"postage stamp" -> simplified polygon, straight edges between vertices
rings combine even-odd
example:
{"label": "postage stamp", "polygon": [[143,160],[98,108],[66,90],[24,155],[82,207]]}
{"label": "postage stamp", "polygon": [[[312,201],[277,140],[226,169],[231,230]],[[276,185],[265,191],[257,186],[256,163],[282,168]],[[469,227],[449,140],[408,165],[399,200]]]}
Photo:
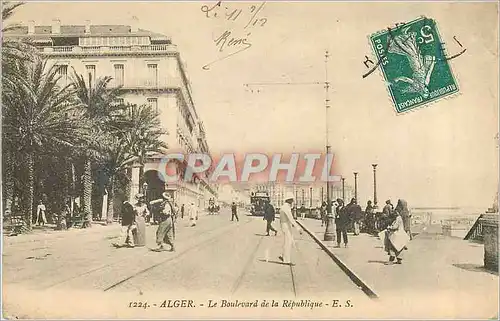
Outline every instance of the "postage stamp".
{"label": "postage stamp", "polygon": [[371,35],[370,40],[379,62],[393,102],[398,113],[405,112],[427,104],[458,92],[459,87],[450,67],[435,20],[424,17],[421,17],[410,22],[397,24],[395,28],[390,28]]}

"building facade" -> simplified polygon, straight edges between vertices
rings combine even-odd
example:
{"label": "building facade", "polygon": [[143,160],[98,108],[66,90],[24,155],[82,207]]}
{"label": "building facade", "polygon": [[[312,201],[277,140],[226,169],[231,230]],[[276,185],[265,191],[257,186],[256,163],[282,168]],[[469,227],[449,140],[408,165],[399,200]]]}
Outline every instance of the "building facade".
{"label": "building facade", "polygon": [[[168,133],[160,137],[168,146],[169,150],[187,154],[195,152],[209,153],[205,129],[195,107],[185,66],[176,47],[168,36],[137,28],[133,25],[92,25],[87,20],[85,25],[61,25],[60,20],[54,20],[51,26],[36,26],[33,21],[10,32],[8,36],[29,38],[48,60],[50,65],[57,65],[62,83],[70,83],[73,70],[84,77],[90,84],[100,77],[109,76],[113,77],[109,87],[121,87],[122,91],[121,99],[125,102],[139,105],[148,104],[158,111],[161,124]],[[150,193],[152,197],[159,197],[165,190],[173,195],[179,204],[192,202],[206,209],[209,198],[217,198],[217,188],[208,183],[208,172],[201,175],[196,175],[188,182],[183,181],[166,184],[162,175],[163,155],[150,155],[144,165],[136,164],[130,169],[132,181],[129,198],[139,192]],[[178,161],[173,165],[181,177],[187,166],[186,161]]]}

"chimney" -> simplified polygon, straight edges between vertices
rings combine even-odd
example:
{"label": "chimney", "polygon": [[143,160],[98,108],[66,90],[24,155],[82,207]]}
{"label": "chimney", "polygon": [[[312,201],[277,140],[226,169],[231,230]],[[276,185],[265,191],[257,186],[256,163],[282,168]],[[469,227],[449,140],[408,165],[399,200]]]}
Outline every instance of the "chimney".
{"label": "chimney", "polygon": [[29,20],[28,23],[28,34],[34,34],[35,32],[35,24],[34,20]]}
{"label": "chimney", "polygon": [[90,20],[86,20],[85,23],[85,34],[90,34],[90,24],[91,24]]}
{"label": "chimney", "polygon": [[52,26],[51,33],[54,34],[60,34],[61,30],[61,25],[60,20],[56,19],[53,19],[51,28]]}
{"label": "chimney", "polygon": [[137,16],[132,16],[131,21],[131,27],[130,31],[133,33],[139,32],[138,31],[138,26],[139,18],[138,20]]}

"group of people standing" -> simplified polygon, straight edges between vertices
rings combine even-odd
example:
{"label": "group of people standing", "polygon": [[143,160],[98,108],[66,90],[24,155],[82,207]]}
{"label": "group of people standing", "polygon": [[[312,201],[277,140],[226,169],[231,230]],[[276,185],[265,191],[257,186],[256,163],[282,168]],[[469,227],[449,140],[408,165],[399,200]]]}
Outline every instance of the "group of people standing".
{"label": "group of people standing", "polygon": [[336,228],[337,242],[337,247],[340,247],[342,240],[346,248],[348,245],[348,237],[347,232],[352,225],[354,234],[355,236],[360,234],[363,217],[363,213],[361,208],[356,199],[353,197],[348,205],[344,205],[343,199],[338,198],[337,200],[333,201],[330,209],[327,208],[327,204],[323,203],[321,210],[322,227],[327,224],[328,216],[328,212],[333,213]]}
{"label": "group of people standing", "polygon": [[[122,216],[122,233],[125,234],[123,244],[116,244],[117,247],[128,247],[145,246],[146,242],[146,219],[151,217],[151,212],[156,213],[154,221],[158,223],[158,227],[156,233],[156,241],[157,247],[152,249],[154,251],[175,251],[174,241],[175,237],[175,226],[178,216],[184,217],[184,205],[179,209],[169,194],[165,192],[160,199],[154,200],[147,204],[144,194],[137,194],[135,197],[135,205],[126,200],[123,205]],[[198,209],[192,201],[188,208],[189,226],[195,227],[198,219]],[[167,245],[170,247],[168,250]]]}
{"label": "group of people standing", "polygon": [[[354,235],[359,235],[362,227],[368,232],[375,232],[382,239],[384,246],[384,250],[389,254],[389,260],[388,264],[402,264],[402,257],[403,251],[408,249],[407,246],[408,241],[412,239],[411,226],[411,216],[406,200],[399,199],[395,209],[390,200],[387,200],[380,216],[376,213],[371,201],[367,201],[367,205],[364,214],[356,199],[352,198],[349,204],[344,207],[344,201],[340,198],[333,202],[331,210],[335,220],[337,247],[341,247],[342,241],[345,247],[348,247],[348,230],[352,229]],[[326,224],[328,210],[325,202],[321,208],[322,226]]]}

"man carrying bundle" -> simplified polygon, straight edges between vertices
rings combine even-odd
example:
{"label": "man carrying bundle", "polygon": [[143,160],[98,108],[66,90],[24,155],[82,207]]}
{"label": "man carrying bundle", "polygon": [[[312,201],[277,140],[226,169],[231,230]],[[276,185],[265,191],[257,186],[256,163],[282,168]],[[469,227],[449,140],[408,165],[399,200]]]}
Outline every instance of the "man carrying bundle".
{"label": "man carrying bundle", "polygon": [[174,236],[174,217],[175,215],[170,196],[166,192],[162,194],[162,199],[155,200],[149,203],[152,205],[156,204],[160,204],[159,223],[156,235],[156,242],[158,246],[157,248],[153,249],[153,251],[158,251],[158,252],[167,250],[165,244],[170,245],[170,250],[171,252],[175,251],[173,240]]}

